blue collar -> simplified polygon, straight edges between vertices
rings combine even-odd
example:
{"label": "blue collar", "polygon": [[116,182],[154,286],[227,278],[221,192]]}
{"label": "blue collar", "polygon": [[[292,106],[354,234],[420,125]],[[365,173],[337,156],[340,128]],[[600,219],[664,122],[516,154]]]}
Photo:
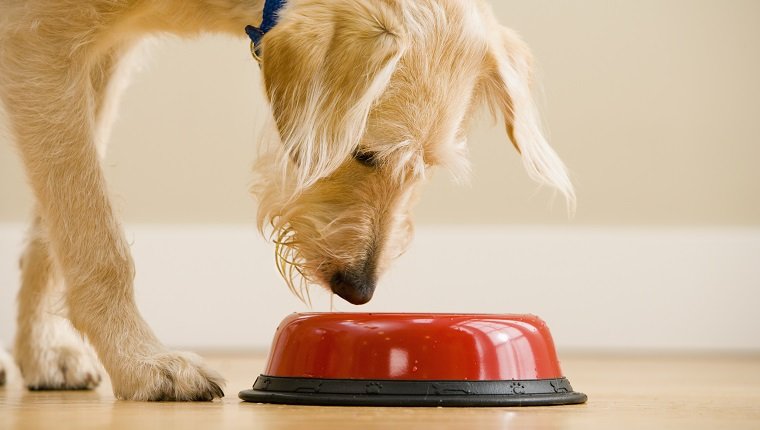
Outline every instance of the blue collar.
{"label": "blue collar", "polygon": [[261,60],[260,53],[261,45],[261,41],[264,35],[269,31],[277,24],[278,14],[281,9],[285,4],[287,0],[266,0],[263,10],[263,18],[260,27],[255,27],[250,25],[246,26],[245,30],[251,40],[251,51],[255,58],[259,61]]}

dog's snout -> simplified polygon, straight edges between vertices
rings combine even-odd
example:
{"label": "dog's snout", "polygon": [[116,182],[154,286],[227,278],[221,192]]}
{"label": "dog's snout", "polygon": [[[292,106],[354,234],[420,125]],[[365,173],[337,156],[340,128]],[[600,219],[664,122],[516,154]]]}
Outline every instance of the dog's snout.
{"label": "dog's snout", "polygon": [[364,304],[370,301],[373,295],[376,285],[376,281],[374,271],[365,269],[357,270],[352,270],[340,270],[334,273],[330,280],[330,287],[333,292],[351,304],[358,305]]}

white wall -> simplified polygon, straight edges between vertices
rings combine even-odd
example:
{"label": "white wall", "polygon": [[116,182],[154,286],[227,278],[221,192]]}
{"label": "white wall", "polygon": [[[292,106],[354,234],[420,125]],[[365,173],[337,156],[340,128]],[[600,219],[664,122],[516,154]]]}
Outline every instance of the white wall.
{"label": "white wall", "polygon": [[[760,351],[760,320],[757,310],[760,287],[760,228],[572,228],[529,226],[472,226],[452,227],[422,226],[412,247],[382,281],[371,304],[357,308],[335,298],[336,310],[531,313],[541,316],[549,323],[559,348],[602,350],[654,349],[745,350]],[[132,225],[127,228],[137,266],[136,292],[140,308],[160,337],[170,345],[202,348],[266,349],[278,321],[290,312],[307,310],[287,289],[274,268],[272,247],[259,237],[252,226],[156,225]],[[10,342],[13,330],[13,286],[17,284],[17,255],[22,236],[21,225],[0,224],[0,338]],[[329,295],[314,294],[314,311],[329,311]]]}
{"label": "white wall", "polygon": [[[552,142],[571,169],[579,197],[577,216],[569,221],[559,200],[551,208],[549,191],[536,191],[500,126],[476,120],[470,135],[473,174],[471,186],[454,187],[444,174],[436,174],[417,208],[419,233],[411,251],[393,269],[366,310],[532,312],[548,320],[560,345],[571,348],[679,348],[760,350],[760,168],[760,24],[760,0],[492,0],[498,19],[520,32],[534,51],[544,92],[544,111]],[[241,38],[205,37],[190,41],[159,39],[125,95],[105,165],[115,204],[128,226],[138,267],[137,291],[142,310],[163,339],[174,345],[247,348],[265,346],[276,323],[288,312],[305,309],[289,293],[275,272],[271,247],[254,233],[255,204],[247,193],[257,131],[264,112],[259,73],[241,31]],[[20,239],[33,202],[10,139],[0,133],[0,339],[7,343],[12,337]],[[315,309],[328,310],[324,295]]]}
{"label": "white wall", "polygon": [[[569,223],[562,206],[548,207],[549,192],[536,193],[536,186],[528,179],[500,124],[476,121],[469,136],[473,171],[471,187],[453,187],[445,174],[438,174],[424,193],[417,212],[419,222],[445,224],[674,225],[760,225],[760,144],[760,24],[760,0],[491,0],[499,20],[520,32],[535,53],[539,81],[544,90],[544,112],[552,143],[571,170],[579,195],[578,215]],[[155,43],[142,72],[137,73],[125,96],[106,162],[106,172],[120,212],[128,223],[249,223],[256,210],[247,192],[255,150],[255,137],[264,111],[258,71],[241,30],[241,38],[206,37],[191,41],[163,40]],[[27,219],[31,201],[20,167],[8,141],[0,136],[0,223]]]}

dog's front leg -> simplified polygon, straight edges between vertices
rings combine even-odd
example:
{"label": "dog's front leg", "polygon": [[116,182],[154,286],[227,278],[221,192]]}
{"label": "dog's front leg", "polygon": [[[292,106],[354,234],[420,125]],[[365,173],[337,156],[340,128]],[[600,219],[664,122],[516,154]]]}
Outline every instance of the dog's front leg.
{"label": "dog's front leg", "polygon": [[67,285],[66,301],[69,318],[75,328],[85,334],[94,347],[111,378],[115,394],[118,398],[141,400],[209,400],[223,395],[219,376],[205,367],[195,355],[169,351],[160,343],[137,310],[133,296],[134,269],[128,246],[111,207],[95,144],[95,127],[100,96],[97,92],[102,71],[96,51],[90,51],[82,41],[63,37],[43,37],[48,34],[55,35],[55,30],[46,27],[44,31],[15,34],[6,40],[0,67],[3,77],[0,88],[28,177],[36,198],[41,218],[45,225],[50,249]]}

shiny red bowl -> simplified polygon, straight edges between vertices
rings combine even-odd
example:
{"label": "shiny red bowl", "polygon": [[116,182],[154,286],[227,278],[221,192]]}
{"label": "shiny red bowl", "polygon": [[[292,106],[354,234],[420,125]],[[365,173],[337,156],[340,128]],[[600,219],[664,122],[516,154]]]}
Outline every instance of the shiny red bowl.
{"label": "shiny red bowl", "polygon": [[574,391],[562,373],[549,329],[541,319],[532,315],[325,313],[291,314],[283,320],[276,332],[264,374],[258,377],[252,389],[239,392],[245,401],[276,403],[334,405],[432,406],[483,406],[572,404],[586,402],[586,395]]}

